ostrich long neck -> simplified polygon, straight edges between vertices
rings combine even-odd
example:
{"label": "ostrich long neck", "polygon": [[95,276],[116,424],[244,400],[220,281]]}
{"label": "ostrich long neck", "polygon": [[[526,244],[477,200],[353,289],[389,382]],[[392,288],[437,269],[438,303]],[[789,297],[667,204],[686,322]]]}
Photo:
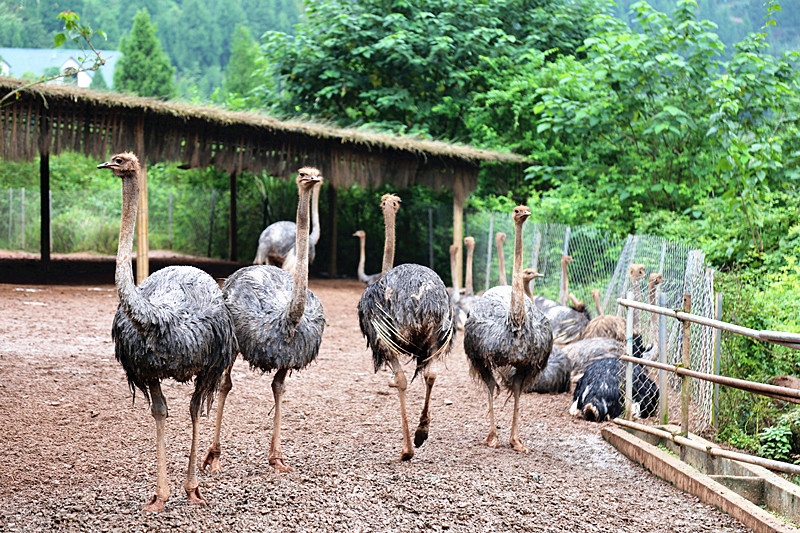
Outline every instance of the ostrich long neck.
{"label": "ostrich long neck", "polygon": [[297,214],[296,225],[297,229],[296,236],[297,264],[295,268],[291,300],[287,312],[287,322],[291,324],[297,324],[303,316],[307,299],[308,273],[309,207],[309,190],[301,185]]}
{"label": "ostrich long neck", "polygon": [[[656,292],[658,284],[655,279],[650,279],[648,282],[648,303],[652,306],[656,306]],[[654,332],[656,331],[658,316],[656,313],[651,313],[651,328]]]}
{"label": "ostrich long neck", "polygon": [[453,303],[457,303],[460,299],[460,288],[458,283],[457,266],[457,250],[454,244],[450,251],[450,261],[451,277],[453,288],[453,298],[452,296]]}
{"label": "ostrich long neck", "polygon": [[466,274],[465,272],[465,293],[467,296],[471,296],[474,294],[473,283],[473,252],[474,244],[471,243],[467,245]]}
{"label": "ostrich long neck", "polygon": [[602,315],[602,309],[600,295],[600,291],[596,289],[595,289],[591,291],[591,295],[595,303],[596,310],[598,316]]}
{"label": "ostrich long neck", "polygon": [[126,314],[138,329],[145,329],[152,323],[157,313],[157,309],[137,291],[134,282],[132,268],[132,253],[135,225],[138,207],[139,187],[138,175],[122,178],[122,191],[123,203],[115,273],[115,282],[119,296]]}
{"label": "ostrich long neck", "polygon": [[502,239],[496,239],[497,250],[498,254],[499,268],[499,284],[503,286],[507,285],[506,273],[504,256],[503,249],[503,243]]}
{"label": "ostrich long neck", "polygon": [[366,282],[365,265],[365,236],[359,236],[360,244],[360,255],[357,270],[358,277],[361,282]]}
{"label": "ostrich long neck", "polygon": [[320,226],[318,206],[319,202],[319,197],[321,186],[321,184],[317,184],[313,189],[312,198],[312,226],[309,240],[312,245],[316,245],[320,238]]}
{"label": "ostrich long neck", "polygon": [[533,296],[530,284],[533,279],[532,277],[530,278],[524,278],[523,281],[524,292],[526,296],[527,296],[532,300],[533,300]]}
{"label": "ostrich long neck", "polygon": [[568,278],[567,265],[566,261],[562,260],[561,267],[562,265],[561,281],[561,285],[559,297],[559,304],[563,305],[567,305],[568,293]]}
{"label": "ostrich long neck", "polygon": [[385,240],[383,261],[382,268],[382,275],[393,268],[395,245],[395,229],[396,213],[391,207],[387,207],[384,211],[385,225]]}
{"label": "ostrich long neck", "polygon": [[523,269],[523,257],[522,253],[523,237],[523,233],[522,229],[524,221],[518,220],[515,223],[515,237],[514,254],[512,270],[512,286],[509,313],[509,317],[512,322],[520,326],[525,323],[526,317],[524,296]]}

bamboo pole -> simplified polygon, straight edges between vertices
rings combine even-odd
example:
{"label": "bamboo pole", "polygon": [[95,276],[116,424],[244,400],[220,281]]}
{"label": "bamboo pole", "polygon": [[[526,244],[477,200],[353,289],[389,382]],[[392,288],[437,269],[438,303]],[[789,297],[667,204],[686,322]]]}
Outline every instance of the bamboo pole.
{"label": "bamboo pole", "polygon": [[[625,418],[630,421],[633,417],[632,406],[633,402],[632,398],[633,380],[633,363],[627,360],[625,374],[625,395],[624,399],[625,407]],[[633,321],[634,317],[633,308],[627,308],[626,325],[626,355],[632,358],[633,352]],[[632,299],[632,292],[628,291],[627,296]]]}
{"label": "bamboo pole", "polygon": [[681,435],[677,435],[664,430],[617,418],[613,421],[621,426],[633,429],[657,436],[674,442],[682,446],[706,453],[712,457],[720,457],[756,465],[766,468],[796,475],[800,475],[800,465],[796,465],[789,463],[764,458],[730,450],[726,450],[705,444],[696,442],[690,438]]}
{"label": "bamboo pole", "polygon": [[[681,379],[681,435],[687,436],[689,432],[689,413],[690,391],[690,382],[688,376],[682,374]],[[690,356],[690,332],[691,322],[687,321],[683,321],[682,346],[682,364],[683,368],[690,369],[691,365]],[[685,313],[690,313],[691,309],[691,295],[685,294],[683,297],[683,309]],[[685,458],[681,457],[682,461]]]}

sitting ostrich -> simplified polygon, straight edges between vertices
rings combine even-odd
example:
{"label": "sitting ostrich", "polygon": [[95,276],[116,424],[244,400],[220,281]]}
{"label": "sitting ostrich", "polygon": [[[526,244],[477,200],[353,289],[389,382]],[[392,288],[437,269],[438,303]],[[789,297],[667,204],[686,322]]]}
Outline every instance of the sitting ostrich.
{"label": "sitting ostrich", "polygon": [[133,153],[119,153],[97,167],[109,169],[122,180],[123,206],[116,264],[115,280],[120,300],[112,326],[116,358],[122,365],[133,394],[138,388],[151,403],[151,412],[156,424],[157,454],[157,486],[155,494],[143,510],[161,511],[170,494],[166,465],[165,422],[168,412],[160,381],[170,377],[184,383],[194,378],[195,386],[189,408],[192,424],[192,439],[184,488],[190,503],[206,504],[199,490],[195,469],[199,429],[199,413],[202,406],[214,393],[225,370],[235,358],[237,347],[233,324],[217,282],[205,272],[191,266],[172,266],[156,271],[136,287],[133,280],[131,258],[139,191],[139,161]]}
{"label": "sitting ostrich", "polygon": [[496,245],[498,256],[499,282],[499,286],[506,286],[508,285],[507,281],[503,247],[503,244],[507,237],[505,233],[501,232],[497,232],[495,236]]}
{"label": "sitting ostrich", "polygon": [[[233,320],[241,354],[253,369],[264,373],[276,371],[272,384],[274,400],[274,422],[268,462],[278,473],[291,470],[283,458],[280,442],[281,420],[281,405],[285,379],[291,371],[303,369],[317,357],[325,322],[322,306],[318,298],[308,289],[309,227],[309,198],[322,179],[317,168],[304,167],[298,170],[297,184],[299,193],[296,228],[297,265],[293,275],[272,265],[256,265],[243,268],[233,273],[224,283],[222,290]],[[225,374],[218,405],[214,440],[203,462],[203,466],[210,465],[212,473],[220,471],[220,431],[225,400],[231,388],[230,365]]]}
{"label": "sitting ostrich", "polygon": [[[293,274],[298,258],[296,245],[297,224],[291,221],[279,221],[272,224],[263,230],[259,238],[257,252],[253,263],[257,265],[274,265],[288,272]],[[314,190],[312,200],[312,227],[309,242],[308,260],[313,263],[315,256],[315,247],[320,237],[320,226],[318,204],[321,181]]]}
{"label": "sitting ostrich", "polygon": [[[589,421],[601,422],[607,419],[612,419],[621,415],[624,407],[624,387],[626,363],[617,358],[606,358],[592,362],[576,385],[570,412],[573,416],[581,416]],[[657,387],[647,374],[647,370],[642,365],[633,364],[632,409],[634,417],[648,418],[656,413],[659,397],[659,392]]]}
{"label": "sitting ostrich", "polygon": [[531,214],[527,206],[519,206],[514,209],[515,243],[511,287],[501,286],[490,289],[472,305],[465,329],[464,346],[472,374],[479,377],[487,387],[488,397],[490,429],[485,443],[493,448],[498,446],[493,405],[495,392],[501,384],[509,390],[514,399],[514,410],[510,440],[510,444],[515,450],[528,453],[528,449],[519,437],[519,398],[522,391],[533,382],[547,363],[553,344],[552,329],[549,322],[529,298],[525,298],[522,274],[523,224]]}
{"label": "sitting ostrich", "polygon": [[570,391],[571,381],[571,370],[572,364],[564,350],[565,346],[553,345],[551,353],[546,365],[533,383],[524,388],[523,392],[528,393],[534,392],[541,394],[558,394]]}
{"label": "sitting ostrich", "polygon": [[436,376],[431,365],[451,351],[454,332],[454,314],[446,288],[439,276],[429,268],[414,264],[403,264],[393,268],[395,241],[395,222],[400,203],[400,197],[389,194],[382,196],[381,205],[385,221],[385,244],[381,279],[364,291],[358,304],[359,326],[371,349],[375,372],[386,366],[391,368],[394,376],[389,386],[397,388],[400,402],[403,444],[400,460],[410,460],[414,454],[411,442],[405,403],[407,380],[399,359],[409,359],[415,362],[414,378],[422,371],[426,387],[425,399],[414,441],[416,447],[421,446],[428,437],[430,420],[429,411],[431,392]]}
{"label": "sitting ostrich", "polygon": [[[592,295],[594,299],[598,315],[590,321],[583,330],[581,338],[604,337],[613,338],[621,342],[625,342],[626,338],[626,323],[625,318],[617,315],[602,314],[599,298],[599,291],[593,290]],[[634,292],[638,292],[639,282],[645,272],[645,267],[641,264],[632,264],[629,269],[630,282]]]}
{"label": "sitting ostrich", "polygon": [[358,237],[360,241],[360,253],[357,271],[358,279],[365,284],[369,286],[376,282],[381,277],[381,273],[378,273],[370,275],[365,275],[365,245],[366,235],[363,230],[359,230],[353,233],[353,237]]}
{"label": "sitting ostrich", "polygon": [[[626,348],[625,343],[608,337],[593,337],[585,339],[581,339],[572,343],[560,346],[571,362],[571,381],[575,382],[580,379],[589,365],[597,360],[611,357],[616,358],[625,353]],[[652,359],[652,355],[643,344],[641,335],[635,333],[632,339],[632,354],[636,357],[641,357]]]}

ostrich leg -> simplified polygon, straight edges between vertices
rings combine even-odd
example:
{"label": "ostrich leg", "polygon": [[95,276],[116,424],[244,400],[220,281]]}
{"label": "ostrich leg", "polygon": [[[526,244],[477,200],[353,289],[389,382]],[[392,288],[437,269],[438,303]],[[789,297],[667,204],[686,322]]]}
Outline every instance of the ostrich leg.
{"label": "ostrich leg", "polygon": [[403,449],[399,459],[403,461],[409,460],[413,458],[414,452],[411,441],[406,406],[406,398],[407,380],[404,372],[399,362],[393,354],[389,361],[394,374],[394,379],[390,381],[389,386],[397,388],[400,402],[402,431],[403,431]]}
{"label": "ostrich leg", "polygon": [[495,448],[499,446],[499,443],[497,434],[493,403],[495,392],[495,384],[492,383],[487,384],[488,396],[489,422],[490,427],[488,435],[484,443],[490,447]]}
{"label": "ostrich leg", "polygon": [[521,393],[523,379],[514,379],[512,385],[512,392],[514,399],[514,408],[512,422],[510,441],[511,446],[516,450],[528,454],[529,450],[522,442],[519,435],[519,401]]}
{"label": "ostrich leg", "polygon": [[156,442],[157,458],[157,485],[156,492],[149,503],[143,507],[143,511],[160,511],[164,509],[164,504],[169,498],[170,493],[167,476],[165,442],[165,437],[164,432],[166,419],[168,414],[166,402],[162,392],[159,381],[153,381],[148,383],[151,399],[151,412],[156,424]]}
{"label": "ostrich leg", "polygon": [[418,427],[415,433],[414,442],[414,447],[420,447],[428,437],[430,420],[429,411],[431,393],[436,377],[436,373],[429,368],[423,371],[426,388],[426,392],[425,399]]}
{"label": "ostrich leg", "polygon": [[199,485],[195,474],[197,458],[197,451],[199,436],[199,413],[201,405],[201,396],[196,390],[190,401],[190,415],[192,423],[192,439],[189,460],[184,488],[187,494],[187,499],[189,503],[206,505],[207,503],[200,493],[199,489]]}
{"label": "ostrich leg", "polygon": [[277,371],[272,383],[272,387],[274,398],[274,417],[273,432],[268,460],[270,465],[278,472],[288,472],[293,469],[285,464],[281,449],[280,441],[281,419],[281,405],[282,395],[284,391],[284,382],[289,369],[281,369]]}
{"label": "ostrich leg", "polygon": [[218,403],[216,417],[214,440],[203,459],[200,466],[200,470],[205,470],[205,466],[210,466],[210,473],[215,474],[221,472],[221,466],[220,462],[221,450],[220,437],[223,412],[227,396],[232,388],[232,384],[231,375],[232,365],[226,371],[221,382],[218,397]]}

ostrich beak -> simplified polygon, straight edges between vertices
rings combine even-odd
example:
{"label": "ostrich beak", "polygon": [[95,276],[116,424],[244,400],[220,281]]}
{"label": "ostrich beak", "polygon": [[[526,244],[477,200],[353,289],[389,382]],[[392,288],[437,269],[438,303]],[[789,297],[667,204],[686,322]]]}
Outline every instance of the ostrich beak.
{"label": "ostrich beak", "polygon": [[108,161],[97,165],[97,167],[98,169],[109,168],[115,165],[114,164],[112,161]]}

